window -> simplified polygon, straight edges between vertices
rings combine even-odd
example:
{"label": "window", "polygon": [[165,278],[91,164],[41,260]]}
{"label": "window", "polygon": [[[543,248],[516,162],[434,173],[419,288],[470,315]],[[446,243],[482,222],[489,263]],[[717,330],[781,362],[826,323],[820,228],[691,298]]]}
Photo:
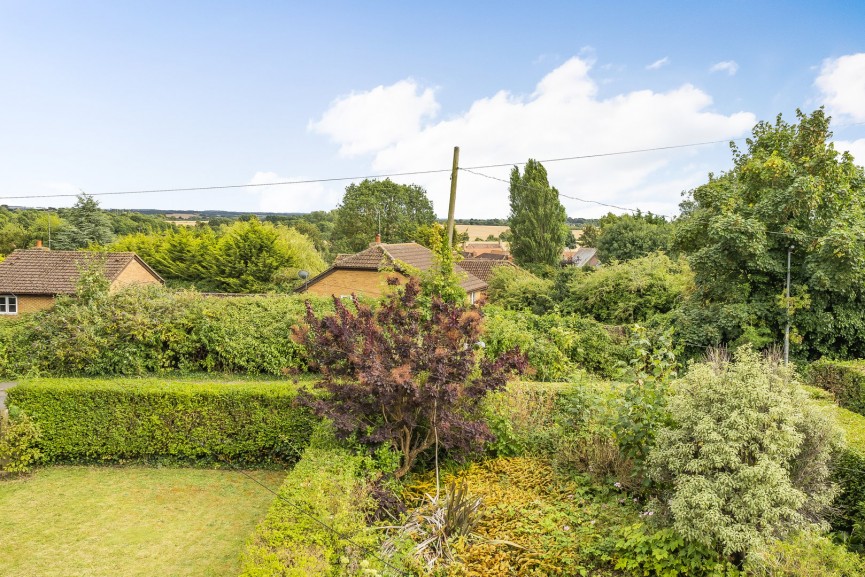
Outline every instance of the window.
{"label": "window", "polygon": [[0,314],[12,315],[17,314],[17,296],[0,296]]}

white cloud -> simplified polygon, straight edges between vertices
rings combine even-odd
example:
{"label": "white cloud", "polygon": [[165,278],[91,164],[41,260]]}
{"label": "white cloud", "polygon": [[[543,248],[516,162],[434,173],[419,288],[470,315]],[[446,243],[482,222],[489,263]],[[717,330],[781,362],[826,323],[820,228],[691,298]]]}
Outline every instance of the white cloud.
{"label": "white cloud", "polygon": [[727,61],[722,61],[715,64],[710,68],[710,72],[727,72],[728,75],[732,76],[736,74],[740,66],[733,60]]}
{"label": "white cloud", "polygon": [[646,66],[646,70],[656,70],[661,68],[669,64],[669,58],[665,56],[665,57],[661,58]]}
{"label": "white cloud", "polygon": [[418,131],[424,119],[434,118],[439,108],[433,89],[427,88],[421,91],[413,79],[405,79],[387,87],[381,85],[369,91],[351,94],[337,98],[320,120],[308,123],[309,130],[330,136],[332,140],[341,144],[340,153],[347,157],[376,151],[395,143]]}
{"label": "white cloud", "polygon": [[[592,78],[590,62],[574,57],[544,76],[531,95],[517,95],[505,90],[475,101],[465,112],[403,132],[403,136],[375,149],[368,146],[368,135],[362,130],[321,131],[344,149],[366,148],[374,152],[371,170],[379,174],[450,167],[453,145],[461,146],[460,166],[466,167],[524,161],[530,157],[541,160],[732,138],[745,134],[757,121],[754,115],[745,111],[726,115],[711,110],[712,97],[688,83],[664,93],[645,89],[599,99],[597,82]],[[667,214],[677,214],[681,191],[705,182],[707,171],[719,172],[729,165],[729,152],[721,145],[545,163],[551,183],[564,194]],[[458,183],[457,216],[462,217],[505,217],[508,212],[507,184],[461,171]],[[447,173],[393,179],[402,182],[413,182],[425,186],[439,215],[446,214],[449,180]],[[597,216],[610,209],[562,198],[571,216]],[[494,177],[507,179],[510,168],[506,167],[478,170]],[[370,96],[368,105],[374,109],[379,105]],[[346,125],[357,126],[351,118],[346,118]],[[390,87],[377,92],[385,95]]]}
{"label": "white cloud", "polygon": [[[315,182],[311,183],[251,187],[245,190],[260,197],[259,210],[266,212],[309,212],[326,208],[334,208],[340,201],[344,190],[339,184]],[[269,184],[285,182],[296,182],[310,179],[301,177],[285,177],[273,172],[256,172],[248,184]]]}
{"label": "white cloud", "polygon": [[865,121],[865,52],[838,57],[837,59],[828,59],[824,61],[820,73],[815,82],[830,113],[858,122]]}
{"label": "white cloud", "polygon": [[846,141],[842,140],[834,141],[834,146],[837,151],[849,151],[852,155],[856,164],[861,166],[865,166],[865,138],[851,141]]}

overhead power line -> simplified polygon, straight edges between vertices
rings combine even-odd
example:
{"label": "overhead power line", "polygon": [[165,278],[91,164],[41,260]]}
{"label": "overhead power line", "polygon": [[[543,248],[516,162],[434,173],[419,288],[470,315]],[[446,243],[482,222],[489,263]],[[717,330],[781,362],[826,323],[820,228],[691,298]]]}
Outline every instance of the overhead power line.
{"label": "overhead power line", "polygon": [[[559,196],[585,203],[590,203],[616,209],[634,212],[641,212],[640,209],[629,208],[593,200],[576,197],[558,192]],[[505,183],[511,185],[510,181],[490,175],[478,172],[474,170],[466,168],[461,168],[459,170],[472,174]],[[525,190],[542,190],[520,184],[514,185]]]}
{"label": "overhead power line", "polygon": [[[88,196],[107,196],[178,192],[188,192],[231,189],[297,185],[332,182],[372,179],[442,173],[451,173],[451,168],[435,169],[372,175],[321,178],[261,183],[220,185],[119,191],[87,193]],[[579,160],[604,157],[617,156],[676,149],[695,147],[734,141],[744,139],[739,138],[674,145],[572,156],[540,160],[543,163]],[[81,193],[58,193],[54,194],[18,195],[0,196],[0,200],[76,197]],[[525,165],[525,160],[520,162],[502,163],[466,167],[461,170],[481,169]]]}

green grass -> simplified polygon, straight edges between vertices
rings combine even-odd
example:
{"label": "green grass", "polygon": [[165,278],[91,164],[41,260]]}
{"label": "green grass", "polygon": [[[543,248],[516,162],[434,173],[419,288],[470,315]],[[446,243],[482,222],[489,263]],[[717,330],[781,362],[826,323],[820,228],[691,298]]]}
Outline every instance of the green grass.
{"label": "green grass", "polygon": [[[0,577],[35,577],[170,576],[174,577],[235,576],[240,572],[239,554],[257,524],[266,514],[274,496],[237,471],[124,467],[53,467],[39,470],[33,477],[0,482]],[[286,473],[257,471],[249,473],[269,487],[277,489]]]}

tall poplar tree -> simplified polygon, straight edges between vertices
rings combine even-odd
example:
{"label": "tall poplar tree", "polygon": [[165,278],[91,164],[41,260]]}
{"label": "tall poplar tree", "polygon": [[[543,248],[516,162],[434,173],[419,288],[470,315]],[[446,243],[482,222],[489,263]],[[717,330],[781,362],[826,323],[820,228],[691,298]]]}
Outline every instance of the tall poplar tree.
{"label": "tall poplar tree", "polygon": [[510,230],[513,236],[511,243],[511,252],[516,262],[521,265],[544,265],[555,266],[559,264],[563,248],[567,241],[567,235],[571,234],[567,225],[567,217],[565,209],[559,200],[559,192],[549,184],[546,170],[541,163],[533,159],[529,159],[522,174],[517,166],[512,169],[509,188],[511,209],[509,219]]}

